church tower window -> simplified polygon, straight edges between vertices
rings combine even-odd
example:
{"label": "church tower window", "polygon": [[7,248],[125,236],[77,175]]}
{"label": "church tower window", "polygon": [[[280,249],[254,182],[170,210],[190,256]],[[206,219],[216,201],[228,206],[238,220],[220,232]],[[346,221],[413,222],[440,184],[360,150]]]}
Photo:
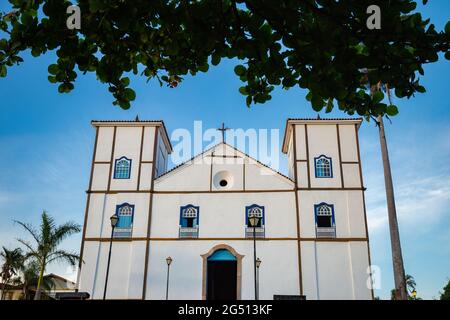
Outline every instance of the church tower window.
{"label": "church tower window", "polygon": [[115,161],[114,179],[128,179],[130,178],[131,164],[131,159],[129,159],[125,157],[121,157]]}
{"label": "church tower window", "polygon": [[315,212],[316,236],[318,238],[335,238],[336,236],[335,220],[334,213],[334,206],[325,203],[321,203],[314,206]]}
{"label": "church tower window", "polygon": [[329,157],[324,156],[326,155],[321,155],[321,156],[314,158],[315,164],[315,177],[318,178],[332,178],[332,159]]}
{"label": "church tower window", "polygon": [[179,238],[198,238],[199,211],[199,206],[187,205],[180,208],[180,219]]}
{"label": "church tower window", "polygon": [[134,206],[127,203],[125,203],[116,206],[116,214],[118,217],[118,221],[116,227],[114,228],[114,232],[113,237],[118,238],[127,238],[131,237],[132,233],[133,222],[134,212]]}
{"label": "church tower window", "polygon": [[[245,234],[246,238],[253,238],[253,237],[255,233],[255,237],[260,238],[264,238],[265,236],[265,210],[264,206],[261,206],[254,204],[250,206],[247,206],[245,211],[246,215],[246,219]],[[249,220],[249,219],[253,216],[258,218],[258,222],[255,228],[251,226]]]}

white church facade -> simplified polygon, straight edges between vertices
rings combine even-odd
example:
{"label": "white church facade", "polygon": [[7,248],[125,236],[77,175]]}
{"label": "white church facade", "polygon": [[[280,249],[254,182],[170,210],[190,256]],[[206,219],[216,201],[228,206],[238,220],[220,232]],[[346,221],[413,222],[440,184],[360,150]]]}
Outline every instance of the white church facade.
{"label": "white church facade", "polygon": [[[106,299],[199,299],[255,299],[254,252],[256,242],[256,256],[261,263],[257,269],[259,299],[273,299],[279,297],[304,297],[309,300],[326,299],[374,299],[370,284],[370,254],[358,133],[362,119],[287,119],[282,150],[288,156],[288,176],[282,175],[226,143],[220,143],[173,169],[167,170],[168,159],[173,149],[163,121],[92,121],[96,135],[83,232],[78,287],[79,291],[88,292],[93,299],[103,299],[107,277]],[[110,219],[114,215],[118,220],[113,232]],[[172,260],[169,267],[166,260],[169,256]],[[110,259],[108,276],[107,269],[109,252]]]}

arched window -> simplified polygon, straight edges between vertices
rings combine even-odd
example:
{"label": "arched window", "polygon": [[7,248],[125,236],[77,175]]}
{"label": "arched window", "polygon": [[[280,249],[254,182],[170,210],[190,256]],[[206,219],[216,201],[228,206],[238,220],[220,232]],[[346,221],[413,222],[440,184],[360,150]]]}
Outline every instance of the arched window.
{"label": "arched window", "polygon": [[[246,237],[253,237],[253,232],[255,232],[255,236],[261,238],[263,238],[265,233],[264,226],[265,228],[265,210],[264,206],[261,206],[254,204],[246,207]],[[254,229],[249,220],[251,217],[255,217],[259,219],[256,225],[255,230]]]}
{"label": "arched window", "polygon": [[114,179],[128,179],[130,178],[131,164],[131,159],[129,159],[125,157],[121,157],[115,161]]}
{"label": "arched window", "polygon": [[315,215],[316,233],[317,237],[335,237],[335,223],[334,210],[334,206],[329,204],[321,203],[314,206],[315,210]]}
{"label": "arched window", "polygon": [[198,238],[199,211],[199,206],[187,205],[180,208],[180,229],[179,234],[180,238]]}
{"label": "arched window", "polygon": [[118,217],[118,221],[116,226],[114,230],[114,237],[131,237],[132,233],[133,222],[134,212],[134,206],[127,203],[125,203],[116,206],[116,214]]}
{"label": "arched window", "polygon": [[315,158],[314,157],[315,163],[315,177],[318,178],[332,178],[332,159],[323,155],[320,156]]}

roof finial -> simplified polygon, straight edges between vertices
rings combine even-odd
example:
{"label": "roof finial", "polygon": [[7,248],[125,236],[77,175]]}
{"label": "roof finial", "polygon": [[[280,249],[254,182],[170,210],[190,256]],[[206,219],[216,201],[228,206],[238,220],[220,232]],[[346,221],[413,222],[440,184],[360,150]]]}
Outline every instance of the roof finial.
{"label": "roof finial", "polygon": [[138,122],[140,121],[139,117],[140,116],[136,115],[135,121]]}

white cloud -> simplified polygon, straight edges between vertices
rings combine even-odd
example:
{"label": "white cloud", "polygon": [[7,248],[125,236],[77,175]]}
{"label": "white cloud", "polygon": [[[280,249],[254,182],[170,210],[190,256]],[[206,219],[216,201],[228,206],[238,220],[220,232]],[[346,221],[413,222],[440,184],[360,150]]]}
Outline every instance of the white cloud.
{"label": "white cloud", "polygon": [[[406,227],[422,226],[416,231],[425,230],[432,225],[436,223],[447,213],[450,206],[450,175],[438,175],[433,177],[419,178],[414,180],[406,179],[396,186],[395,192],[397,213],[399,221]],[[387,209],[384,187],[384,181],[379,181],[383,183],[370,193],[371,200],[367,206],[369,225],[371,232],[377,232],[388,223]]]}
{"label": "white cloud", "polygon": [[0,206],[8,204],[19,201],[22,199],[23,199],[21,195],[21,194],[11,192],[7,191],[0,190]]}

